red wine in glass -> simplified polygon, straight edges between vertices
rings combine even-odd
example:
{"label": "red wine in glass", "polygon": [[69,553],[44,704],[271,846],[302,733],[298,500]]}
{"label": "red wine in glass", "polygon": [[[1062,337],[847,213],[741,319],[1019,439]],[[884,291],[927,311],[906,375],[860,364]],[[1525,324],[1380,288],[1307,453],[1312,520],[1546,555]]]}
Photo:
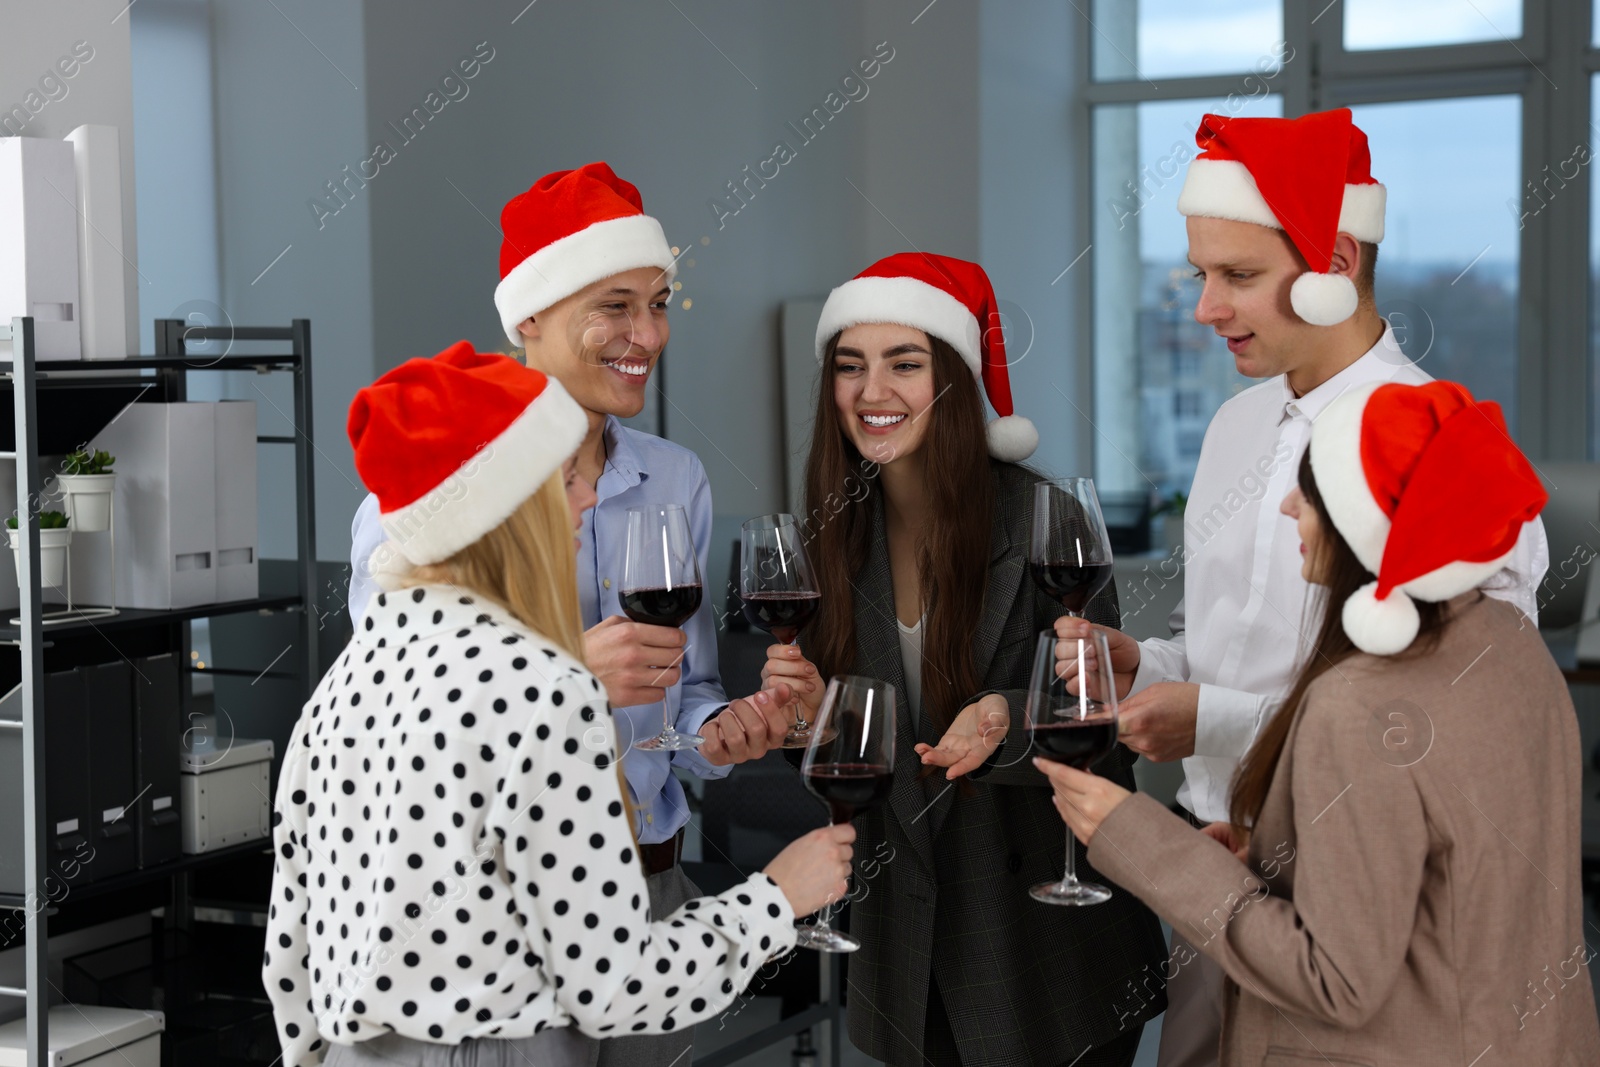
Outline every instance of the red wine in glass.
{"label": "red wine in glass", "polygon": [[[741,526],[740,595],[744,617],[753,625],[772,634],[779,641],[795,645],[800,631],[813,619],[820,605],[820,590],[805,550],[803,531],[793,514],[777,513],[749,519]],[[793,705],[794,720],[781,746],[786,749],[804,749],[810,744],[812,727],[805,719],[804,703],[798,700]]]}
{"label": "red wine in glass", "polygon": [[[1024,713],[1024,726],[1037,755],[1085,771],[1116,746],[1118,735],[1118,705],[1108,640],[1103,632],[1095,631],[1085,637],[1059,641],[1053,629],[1038,634]],[[1066,830],[1063,879],[1031,886],[1029,896],[1045,904],[1072,906],[1096,905],[1111,899],[1112,891],[1106,886],[1078,880],[1075,870],[1076,841],[1070,829]]]}
{"label": "red wine in glass", "polygon": [[[702,604],[703,588],[695,545],[683,506],[674,504],[654,504],[629,507],[623,578],[618,594],[620,605],[629,619],[642,624],[677,627],[690,620]],[[669,752],[699,747],[704,738],[677,731],[674,695],[679,686],[667,688],[662,701],[663,728],[657,736],[633,742],[632,747],[646,751]],[[674,662],[653,665],[660,667],[676,667],[683,661],[681,653]]]}
{"label": "red wine in glass", "polygon": [[1029,730],[1031,740],[1041,756],[1086,771],[1096,762],[1110,752],[1117,741],[1118,729],[1115,719],[1099,721],[1070,721],[1035,725]]}
{"label": "red wine in glass", "polygon": [[851,821],[859,810],[878,806],[889,796],[893,781],[892,770],[886,765],[862,763],[818,763],[810,766],[805,775],[805,784],[810,791],[828,804],[832,823],[839,824]]}
{"label": "red wine in glass", "polygon": [[782,643],[793,643],[802,629],[812,620],[820,606],[820,593],[812,591],[762,591],[748,593],[742,597],[743,616],[753,625],[767,632]]}
{"label": "red wine in glass", "polygon": [[676,628],[689,620],[700,607],[704,589],[700,584],[678,586],[671,588],[649,588],[624,591],[620,597],[621,607],[629,619],[638,623]]}
{"label": "red wine in glass", "polygon": [[[897,701],[894,686],[877,679],[852,676],[835,676],[829,681],[812,728],[800,772],[808,789],[827,804],[833,824],[848,822],[858,810],[881,804],[891,792],[895,762]],[[797,928],[796,945],[826,952],[851,952],[861,948],[861,941],[830,926],[831,907],[824,907],[816,924]]]}
{"label": "red wine in glass", "polygon": [[1089,603],[1111,580],[1114,566],[1110,563],[1053,562],[1030,562],[1030,569],[1033,580],[1046,595],[1059,602],[1072,614],[1081,615]]}

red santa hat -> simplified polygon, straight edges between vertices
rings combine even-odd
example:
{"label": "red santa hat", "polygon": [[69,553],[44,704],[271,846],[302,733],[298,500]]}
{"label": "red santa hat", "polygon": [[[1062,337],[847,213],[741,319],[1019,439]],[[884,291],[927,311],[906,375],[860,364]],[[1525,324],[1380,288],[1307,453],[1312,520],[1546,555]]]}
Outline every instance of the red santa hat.
{"label": "red santa hat", "polygon": [[1511,440],[1498,404],[1475,401],[1465,388],[1453,382],[1435,381],[1421,385],[1374,383],[1351,389],[1332,402],[1313,424],[1310,451],[1313,474],[1329,518],[1364,567],[1378,577],[1347,599],[1342,615],[1343,628],[1358,648],[1376,655],[1390,655],[1406,649],[1418,633],[1419,617],[1412,599],[1439,602],[1471,590],[1504,567],[1526,523],[1536,518],[1549,497],[1533,468]]}
{"label": "red santa hat", "polygon": [[463,340],[433,358],[410,359],[356,394],[346,423],[358,474],[378,499],[381,525],[400,555],[413,566],[444,561],[502,523],[552,475],[576,449],[589,428],[586,414],[557,381],[504,355],[479,353]]}
{"label": "red santa hat", "polygon": [[830,293],[819,320],[815,342],[818,361],[823,360],[828,340],[848,327],[871,323],[892,323],[920,329],[952,346],[980,381],[998,418],[988,423],[986,433],[989,454],[999,459],[1018,463],[1031,455],[1038,445],[1038,432],[1030,420],[1014,414],[1001,317],[989,278],[979,264],[945,256],[917,252],[895,254],[880,260]]}
{"label": "red santa hat", "polygon": [[619,178],[605,162],[594,162],[575,170],[553,172],[540,178],[531,188],[508,202],[501,213],[500,281],[494,298],[505,332],[513,345],[524,345],[517,325],[596,281],[633,269],[652,266],[663,271],[663,284],[670,286],[675,274],[675,261],[659,221],[645,214],[637,187]]}
{"label": "red santa hat", "polygon": [[1336,236],[1343,231],[1361,242],[1380,243],[1383,237],[1386,190],[1370,174],[1370,156],[1366,134],[1353,124],[1350,110],[1342,108],[1296,118],[1229,118],[1205,114],[1195,137],[1203,151],[1191,164],[1177,205],[1181,214],[1246,222],[1284,230],[1310,268],[1291,287],[1293,311],[1308,323],[1325,326],[1343,322],[1355,312],[1359,297],[1350,278],[1330,272]]}

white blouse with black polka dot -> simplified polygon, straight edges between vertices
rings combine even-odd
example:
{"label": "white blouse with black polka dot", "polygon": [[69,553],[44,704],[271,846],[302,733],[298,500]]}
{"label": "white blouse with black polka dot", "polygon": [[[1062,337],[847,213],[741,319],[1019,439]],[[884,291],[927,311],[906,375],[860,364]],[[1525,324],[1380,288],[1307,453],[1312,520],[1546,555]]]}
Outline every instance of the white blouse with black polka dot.
{"label": "white blouse with black polka dot", "polygon": [[264,973],[288,1067],[317,1063],[327,1042],[349,1044],[390,1030],[420,1040],[450,1044],[474,1037],[525,1037],[552,1026],[573,1025],[593,1037],[665,1032],[706,1019],[731,1003],[766,959],[793,946],[793,913],[778,885],[760,873],[721,896],[690,901],[670,917],[653,919],[613,763],[617,752],[610,714],[601,686],[582,665],[490,604],[449,588],[429,585],[379,596],[348,649],[321,682],[304,710],[285,753],[273,817],[276,859]]}

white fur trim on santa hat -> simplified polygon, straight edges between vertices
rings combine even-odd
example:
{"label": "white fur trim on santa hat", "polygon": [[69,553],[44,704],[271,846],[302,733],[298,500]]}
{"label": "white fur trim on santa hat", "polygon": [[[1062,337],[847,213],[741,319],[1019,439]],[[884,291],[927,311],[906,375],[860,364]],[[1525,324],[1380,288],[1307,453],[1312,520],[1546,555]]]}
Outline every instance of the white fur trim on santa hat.
{"label": "white fur trim on santa hat", "polygon": [[632,269],[655,266],[664,272],[663,284],[670,287],[675,275],[675,262],[660,223],[655,218],[640,214],[597,222],[531,253],[501,280],[493,297],[508,339],[519,348],[525,343],[517,325],[595,282]]}
{"label": "white fur trim on santa hat", "polygon": [[1031,456],[1038,446],[1039,436],[1036,428],[1030,420],[1023,416],[1012,415],[993,419],[985,426],[988,451],[992,457],[1006,462],[1019,463]]}
{"label": "white fur trim on santa hat", "polygon": [[914,278],[869,276],[855,278],[835,288],[826,301],[819,320],[815,342],[817,358],[822,361],[828,340],[835,334],[849,327],[869,323],[892,323],[920,329],[950,344],[964,360],[974,375],[980,374],[980,335],[977,319],[963,303],[944,291]]}
{"label": "white fur trim on santa hat", "polygon": [[509,426],[432,490],[410,504],[380,515],[380,524],[394,546],[413,564],[422,565],[446,560],[502,523],[548,479],[577,448],[588,429],[587,415],[553,377],[542,392]]}
{"label": "white fur trim on santa hat", "polygon": [[[1213,217],[1283,229],[1282,225],[1261,194],[1255,181],[1244,164],[1238,161],[1197,158],[1190,165],[1178,202],[1178,211],[1185,216]],[[1380,183],[1345,185],[1338,230],[1365,242],[1382,243],[1387,189]]]}
{"label": "white fur trim on santa hat", "polygon": [[1409,647],[1419,631],[1420,617],[1415,605],[1407,594],[1398,589],[1392,590],[1383,601],[1375,597],[1377,582],[1369,582],[1350,595],[1343,607],[1341,621],[1347,635],[1358,648],[1370,654],[1383,656],[1394,655]]}
{"label": "white fur trim on santa hat", "polygon": [[1308,271],[1298,275],[1291,287],[1291,305],[1296,314],[1310,325],[1331,326],[1345,321],[1356,311],[1359,301],[1358,293],[1352,281],[1346,276],[1336,273],[1322,274]]}
{"label": "white fur trim on santa hat", "polygon": [[1361,565],[1376,576],[1379,572],[1391,522],[1373,495],[1366,479],[1360,453],[1362,421],[1367,400],[1383,382],[1372,382],[1353,387],[1333,400],[1314,421],[1311,436],[1311,462],[1316,485],[1333,525],[1349,544]]}
{"label": "white fur trim on santa hat", "polygon": [[1475,588],[1504,568],[1513,554],[1514,550],[1496,559],[1486,562],[1455,561],[1402,584],[1401,588],[1414,598],[1432,602],[1444,601]]}

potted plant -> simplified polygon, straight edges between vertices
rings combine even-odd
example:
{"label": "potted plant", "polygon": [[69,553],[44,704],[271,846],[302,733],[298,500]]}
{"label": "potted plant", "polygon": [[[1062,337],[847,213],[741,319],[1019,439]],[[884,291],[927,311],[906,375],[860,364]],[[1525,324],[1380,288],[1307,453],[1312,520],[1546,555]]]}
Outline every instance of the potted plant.
{"label": "potted plant", "polygon": [[[60,588],[64,584],[67,552],[73,532],[68,515],[59,511],[45,511],[40,514],[40,577],[42,585]],[[20,562],[20,535],[17,518],[13,516],[6,519],[7,533],[20,586],[21,575]]]}
{"label": "potted plant", "polygon": [[74,529],[83,532],[99,532],[109,529],[112,496],[116,475],[111,470],[116,458],[104,450],[90,451],[83,447],[67,456],[59,480],[64,497],[65,512],[71,518]]}
{"label": "potted plant", "polygon": [[1160,518],[1163,543],[1169,555],[1182,550],[1184,538],[1183,532],[1184,518],[1187,502],[1186,494],[1176,491],[1154,512]]}

